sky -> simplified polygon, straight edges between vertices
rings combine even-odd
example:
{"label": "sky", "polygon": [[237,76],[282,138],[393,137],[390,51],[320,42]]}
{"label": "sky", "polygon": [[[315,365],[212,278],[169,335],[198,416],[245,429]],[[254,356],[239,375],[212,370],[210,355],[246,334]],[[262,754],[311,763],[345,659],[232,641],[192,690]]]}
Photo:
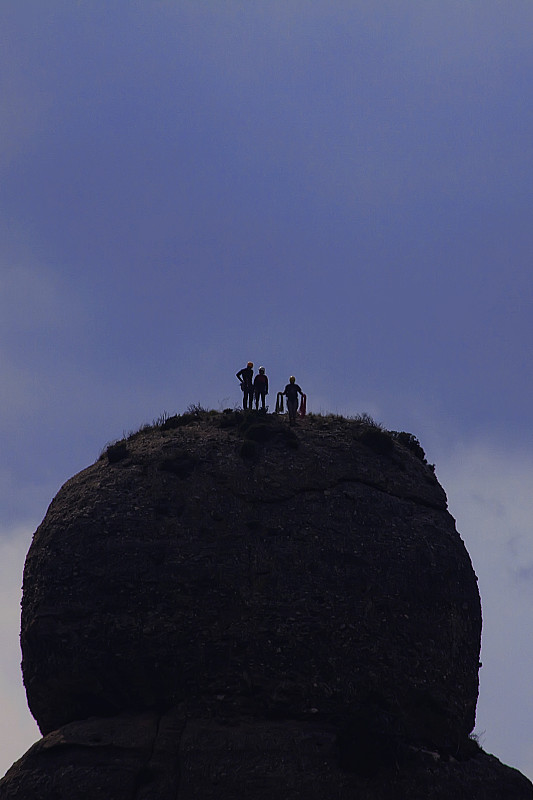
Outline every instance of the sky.
{"label": "sky", "polygon": [[0,11],[0,372],[0,775],[40,737],[27,709],[20,673],[20,585],[25,554],[50,502],[66,479],[94,462],[108,443],[165,414],[183,413],[191,403],[219,410],[242,402],[235,373],[250,360],[266,368],[273,396],[294,373],[314,413],[368,414],[388,428],[417,435],[447,494],[450,509],[478,574],[484,617],[482,663],[476,732],[484,749],[533,778],[533,702],[529,678],[533,671],[532,408],[533,190],[533,4],[527,0],[283,0],[1,0]]}

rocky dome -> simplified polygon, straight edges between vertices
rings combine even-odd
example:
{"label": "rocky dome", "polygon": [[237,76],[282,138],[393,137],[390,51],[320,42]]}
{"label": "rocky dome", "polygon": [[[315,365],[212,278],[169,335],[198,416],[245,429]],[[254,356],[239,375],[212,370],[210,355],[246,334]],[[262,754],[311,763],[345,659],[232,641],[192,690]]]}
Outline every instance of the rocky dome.
{"label": "rocky dome", "polygon": [[74,781],[79,797],[96,797],[94,786],[105,786],[106,798],[315,797],[406,797],[532,798],[532,787],[524,777],[483,753],[471,739],[477,701],[481,614],[476,578],[466,549],[448,512],[445,495],[414,436],[384,431],[367,419],[308,416],[291,429],[284,417],[245,412],[196,412],[163,421],[109,447],[97,462],[67,482],[53,501],[34,538],[25,566],[22,612],[23,672],[29,706],[44,736],[0,783],[0,797],[56,798]]}

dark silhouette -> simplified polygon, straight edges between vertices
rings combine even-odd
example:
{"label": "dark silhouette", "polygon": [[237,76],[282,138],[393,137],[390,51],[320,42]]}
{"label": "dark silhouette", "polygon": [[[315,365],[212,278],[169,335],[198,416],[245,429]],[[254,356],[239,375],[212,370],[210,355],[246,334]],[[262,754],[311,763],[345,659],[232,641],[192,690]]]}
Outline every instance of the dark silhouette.
{"label": "dark silhouette", "polygon": [[[481,632],[481,607],[476,576],[440,485],[412,436],[378,429],[374,422],[310,415],[303,437],[273,414],[259,417],[238,412],[186,414],[179,418],[180,435],[162,435],[161,426],[142,427],[111,460],[111,452],[68,481],[58,493],[33,539],[24,570],[21,629],[22,667],[28,703],[43,735],[0,781],[0,800],[187,798],[306,800],[533,800],[533,786],[524,776],[483,752],[469,735],[475,723]],[[381,439],[363,437],[373,429],[390,438],[390,457],[384,457]]]}
{"label": "dark silhouette", "polygon": [[288,383],[285,388],[283,393],[287,398],[287,407],[289,415],[289,420],[291,425],[295,423],[298,406],[298,394],[303,395],[302,389],[300,387],[295,381],[295,377],[291,376]]}
{"label": "dark silhouette", "polygon": [[265,399],[268,392],[268,378],[265,373],[265,369],[262,365],[259,369],[259,374],[255,377],[253,385],[255,401],[255,408],[258,409],[259,401],[261,398],[261,404],[262,410],[265,410]]}
{"label": "dark silhouette", "polygon": [[252,409],[253,395],[253,362],[249,361],[246,367],[240,370],[235,374],[241,383],[241,388],[243,392],[243,409]]}

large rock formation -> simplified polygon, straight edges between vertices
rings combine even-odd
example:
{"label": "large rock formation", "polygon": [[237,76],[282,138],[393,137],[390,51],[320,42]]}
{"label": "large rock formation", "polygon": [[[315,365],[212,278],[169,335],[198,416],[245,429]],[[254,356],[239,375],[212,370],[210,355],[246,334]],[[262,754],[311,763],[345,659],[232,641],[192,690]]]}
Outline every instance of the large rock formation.
{"label": "large rock formation", "polygon": [[172,418],[110,447],[96,463],[70,480],[59,492],[34,538],[25,567],[22,622],[23,671],[29,706],[44,736],[0,781],[0,798],[174,799],[205,798],[411,798],[533,798],[533,787],[524,777],[484,753],[470,738],[477,698],[481,613],[475,573],[446,506],[446,497],[414,436],[388,433],[365,421],[308,416],[293,431],[283,418],[259,414],[199,412]]}

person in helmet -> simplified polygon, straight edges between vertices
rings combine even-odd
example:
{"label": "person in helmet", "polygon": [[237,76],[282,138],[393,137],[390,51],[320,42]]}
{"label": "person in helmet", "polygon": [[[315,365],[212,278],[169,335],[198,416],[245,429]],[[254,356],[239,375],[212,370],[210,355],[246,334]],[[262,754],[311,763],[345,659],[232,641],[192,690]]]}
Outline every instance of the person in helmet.
{"label": "person in helmet", "polygon": [[298,394],[303,395],[303,393],[300,387],[296,382],[294,376],[291,376],[288,384],[287,384],[283,393],[287,398],[287,407],[289,415],[289,420],[291,425],[295,423],[298,406]]}
{"label": "person in helmet", "polygon": [[253,385],[255,401],[255,408],[258,409],[259,401],[261,398],[261,406],[262,410],[265,410],[265,399],[268,392],[268,378],[265,373],[265,368],[261,365],[258,375],[256,375]]}
{"label": "person in helmet", "polygon": [[249,361],[246,367],[240,370],[236,373],[236,377],[239,379],[243,393],[243,409],[252,409],[253,395],[253,362]]}

